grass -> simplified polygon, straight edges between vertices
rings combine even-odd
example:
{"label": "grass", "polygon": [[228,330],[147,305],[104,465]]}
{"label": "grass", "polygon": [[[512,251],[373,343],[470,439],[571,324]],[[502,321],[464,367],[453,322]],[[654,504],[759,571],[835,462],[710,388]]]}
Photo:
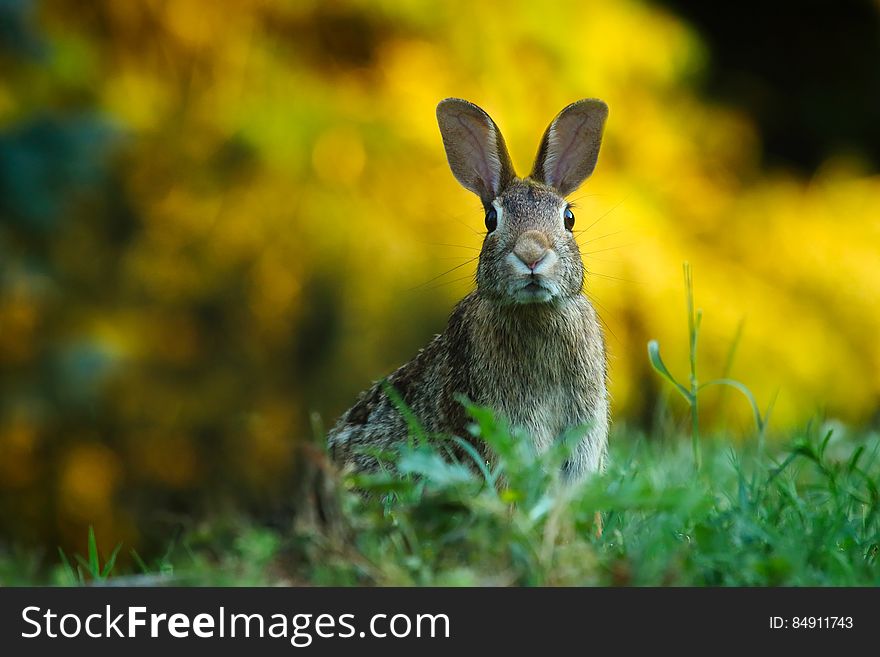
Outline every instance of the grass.
{"label": "grass", "polygon": [[690,368],[688,386],[679,383],[670,372],[661,357],[659,343],[653,339],[647,344],[649,361],[656,372],[668,382],[687,401],[691,418],[691,442],[694,466],[699,471],[702,464],[699,417],[699,393],[706,388],[712,386],[725,386],[738,390],[749,402],[756,427],[759,447],[763,449],[766,427],[772,407],[772,403],[763,417],[751,391],[742,383],[727,376],[732,364],[742,333],[744,323],[740,322],[726,361],[725,372],[722,377],[700,384],[697,373],[697,352],[699,333],[702,321],[702,309],[695,309],[692,267],[685,261],[683,268],[686,298],[689,345],[689,364]]}
{"label": "grass", "polygon": [[[487,443],[496,457],[490,466],[463,439],[426,435],[415,417],[402,407],[413,438],[396,452],[375,454],[386,466],[377,473],[340,477],[320,464],[302,498],[312,505],[274,528],[250,518],[222,517],[196,525],[149,563],[132,550],[130,572],[114,575],[118,545],[102,567],[95,535],[90,529],[86,557],[60,555],[62,561],[47,571],[29,552],[0,553],[0,584],[116,582],[130,584],[253,585],[272,584],[349,585],[513,585],[880,586],[878,559],[880,548],[880,435],[817,422],[765,446],[767,422],[745,384],[725,377],[699,384],[695,356],[702,313],[694,308],[692,274],[685,265],[690,351],[689,385],[678,383],[661,359],[659,345],[653,341],[648,346],[650,363],[688,402],[691,418],[691,441],[672,430],[649,436],[619,425],[612,434],[609,470],[575,487],[564,485],[559,475],[569,447],[565,440],[545,454],[535,454],[529,441],[492,412],[464,401],[472,420],[472,438]],[[734,387],[746,396],[755,417],[755,434],[734,440],[724,436],[700,437],[698,405],[700,391],[711,385]],[[599,535],[594,521],[600,512],[605,530]]]}
{"label": "grass", "polygon": [[[243,518],[227,517],[195,526],[156,561],[128,567],[131,572],[113,573],[112,556],[102,568],[90,538],[87,559],[75,559],[83,567],[73,576],[68,558],[47,573],[22,563],[23,554],[0,557],[0,580],[7,584],[40,583],[70,584],[111,579],[119,583],[245,585],[270,584],[365,585],[683,585],[763,586],[784,585],[880,585],[877,556],[880,547],[879,434],[854,434],[826,425],[810,425],[770,454],[720,438],[704,440],[702,469],[695,471],[687,441],[678,436],[650,437],[620,427],[613,437],[609,470],[574,489],[564,487],[556,474],[564,449],[539,456],[487,409],[471,407],[475,434],[489,442],[500,456],[496,467],[480,469],[449,459],[445,448],[434,443],[401,447],[397,470],[345,479],[335,493],[339,521],[331,526],[319,520],[277,529]],[[597,537],[593,523],[596,510],[604,515],[604,533]],[[372,491],[367,497],[355,491],[355,486]]]}
{"label": "grass", "polygon": [[93,581],[105,581],[113,571],[119,551],[122,545],[118,543],[102,567],[100,563],[100,558],[94,529],[90,525],[88,535],[88,557],[85,558],[78,554],[73,556],[78,563],[75,569],[64,551],[59,547],[58,551],[68,584],[85,584],[87,575]]}

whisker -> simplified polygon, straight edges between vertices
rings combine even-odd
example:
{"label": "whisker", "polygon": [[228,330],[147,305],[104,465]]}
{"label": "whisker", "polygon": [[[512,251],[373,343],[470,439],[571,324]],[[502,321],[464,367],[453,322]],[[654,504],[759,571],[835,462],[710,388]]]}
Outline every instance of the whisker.
{"label": "whisker", "polygon": [[589,295],[589,300],[603,312],[601,313],[595,313],[600,322],[608,333],[615,339],[618,344],[622,344],[620,338],[616,335],[606,319],[604,318],[603,314],[611,315],[610,310],[597,299],[595,295]]}
{"label": "whisker", "polygon": [[627,200],[629,196],[627,196],[622,199],[616,204],[600,216],[595,220],[581,232],[585,232],[589,230],[597,224],[615,210]]}
{"label": "whisker", "polygon": [[593,193],[595,194],[586,194],[580,195],[571,200],[571,204],[573,205],[580,202],[583,199],[590,198],[608,196],[604,194],[599,194]]}
{"label": "whisker", "polygon": [[621,230],[599,236],[583,242],[584,245],[589,244],[596,241],[625,232],[625,230]]}
{"label": "whisker", "polygon": [[616,249],[618,249],[632,246],[636,244],[636,242],[631,242],[631,243],[619,245],[614,246],[605,248],[590,252],[584,252],[584,255],[590,255]]}
{"label": "whisker", "polygon": [[622,282],[638,285],[642,284],[633,280],[601,273],[594,271],[588,271],[587,274],[589,276],[596,276],[604,279]]}
{"label": "whisker", "polygon": [[439,283],[436,285],[426,288],[421,291],[429,291],[438,289],[442,287],[450,285],[466,280],[474,280],[474,275],[470,275]]}
{"label": "whisker", "polygon": [[421,284],[414,287],[408,289],[407,291],[412,291],[420,289],[450,273],[478,260],[478,256],[476,256],[436,276]]}
{"label": "whisker", "polygon": [[471,246],[454,244],[440,243],[434,243],[424,242],[423,244],[430,246],[436,246],[467,249],[475,251],[479,251],[482,249],[475,247]]}
{"label": "whisker", "polygon": [[475,230],[472,223],[465,222],[465,221],[458,217],[448,217],[460,224],[464,226],[471,232],[482,239],[484,237],[484,233],[480,232],[479,230]]}
{"label": "whisker", "polygon": [[617,266],[623,266],[627,263],[621,260],[613,260],[606,258],[594,257],[590,257],[590,261],[600,262],[605,264],[609,264]]}

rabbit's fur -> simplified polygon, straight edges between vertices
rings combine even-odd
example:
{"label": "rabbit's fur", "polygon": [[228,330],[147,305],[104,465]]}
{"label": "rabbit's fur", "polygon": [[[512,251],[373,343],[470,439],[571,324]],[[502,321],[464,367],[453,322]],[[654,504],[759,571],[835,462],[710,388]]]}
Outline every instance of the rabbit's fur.
{"label": "rabbit's fur", "polygon": [[[416,357],[365,392],[329,432],[330,453],[336,461],[359,470],[374,470],[378,461],[367,452],[387,449],[407,439],[408,424],[386,392],[385,384],[393,387],[430,435],[440,433],[467,437],[468,417],[457,398],[462,394],[477,404],[490,407],[530,437],[539,452],[574,429],[583,432],[565,467],[566,478],[577,480],[604,467],[609,419],[606,361],[603,334],[595,310],[583,292],[584,268],[575,238],[566,223],[566,195],[574,191],[595,167],[608,107],[599,100],[582,100],[563,109],[545,132],[531,176],[517,179],[500,132],[490,117],[477,106],[459,99],[446,99],[438,105],[437,116],[450,167],[460,183],[480,196],[487,213],[487,234],[483,242],[476,275],[477,289],[457,304],[443,333],[435,337]],[[475,445],[489,459],[483,445]]]}

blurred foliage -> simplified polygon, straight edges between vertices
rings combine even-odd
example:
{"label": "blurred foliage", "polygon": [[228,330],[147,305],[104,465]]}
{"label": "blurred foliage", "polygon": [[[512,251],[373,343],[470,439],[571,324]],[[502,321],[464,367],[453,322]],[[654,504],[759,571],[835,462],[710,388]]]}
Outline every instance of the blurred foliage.
{"label": "blurred foliage", "polygon": [[[597,174],[575,197],[589,288],[608,327],[615,417],[650,420],[659,391],[643,352],[649,336],[661,341],[667,363],[678,376],[687,361],[679,277],[681,260],[691,260],[706,314],[700,358],[709,370],[722,370],[742,318],[746,325],[731,375],[748,380],[762,407],[779,391],[773,424],[790,427],[821,408],[849,422],[865,421],[876,411],[880,388],[880,221],[880,179],[856,158],[830,154],[812,177],[761,168],[760,136],[748,114],[703,100],[695,90],[708,69],[708,52],[698,33],[666,10],[635,0],[548,3],[373,1],[162,1],[0,0],[0,535],[27,544],[78,546],[89,524],[110,544],[143,547],[194,509],[223,508],[231,498],[262,508],[288,491],[294,439],[333,421],[363,387],[408,358],[442,325],[454,302],[471,288],[482,220],[478,204],[449,174],[433,115],[436,102],[447,95],[473,99],[496,117],[521,174],[527,171],[543,129],[560,107],[582,96],[602,97],[612,112]],[[747,425],[747,412],[707,396],[703,414],[734,427]]]}

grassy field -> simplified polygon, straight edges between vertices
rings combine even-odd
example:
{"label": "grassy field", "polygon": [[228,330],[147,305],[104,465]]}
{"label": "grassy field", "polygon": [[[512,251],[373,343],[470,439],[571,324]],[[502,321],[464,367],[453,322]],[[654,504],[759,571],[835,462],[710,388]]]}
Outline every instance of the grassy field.
{"label": "grassy field", "polygon": [[[173,539],[162,556],[145,558],[121,545],[104,554],[90,530],[83,556],[60,553],[53,567],[44,556],[25,551],[0,553],[0,584],[77,584],[107,581],[124,584],[259,585],[506,585],[880,586],[878,559],[880,548],[880,432],[854,431],[835,423],[817,421],[792,434],[767,441],[768,411],[762,414],[747,386],[726,376],[700,384],[697,374],[697,345],[702,315],[694,306],[691,267],[684,265],[691,366],[686,385],[677,381],[664,364],[656,341],[647,345],[650,364],[686,402],[690,413],[689,432],[672,422],[651,436],[615,426],[607,471],[575,487],[564,485],[558,476],[568,448],[564,440],[546,454],[534,454],[527,436],[518,435],[490,410],[469,405],[474,440],[487,442],[496,457],[490,466],[460,437],[426,436],[410,413],[410,441],[396,453],[374,454],[388,466],[376,474],[342,477],[330,467],[320,439],[299,449],[296,490],[282,509],[269,519],[230,513],[195,523]],[[754,418],[754,434],[735,438],[699,435],[700,392],[708,386],[733,387],[749,402]],[[128,567],[115,567],[118,554],[129,556]]]}
{"label": "grassy field", "polygon": [[[166,555],[125,569],[110,567],[91,549],[80,556],[62,555],[48,573],[26,556],[9,554],[0,560],[0,579],[7,584],[51,583],[68,584],[108,577],[117,583],[246,585],[275,584],[360,585],[879,585],[880,525],[878,491],[880,434],[849,434],[841,427],[809,426],[786,445],[763,454],[756,443],[735,447],[723,440],[704,439],[702,468],[696,472],[690,441],[674,436],[643,436],[620,429],[614,434],[609,469],[576,489],[565,488],[554,474],[565,449],[537,457],[487,410],[474,408],[474,432],[494,446],[500,460],[493,469],[448,460],[444,443],[420,444],[417,438],[397,456],[399,472],[342,480],[319,470],[313,474],[295,522],[274,525],[230,517],[201,524],[170,544]],[[595,512],[603,514],[603,533],[596,535]],[[354,485],[373,492],[368,498],[352,491]]]}

